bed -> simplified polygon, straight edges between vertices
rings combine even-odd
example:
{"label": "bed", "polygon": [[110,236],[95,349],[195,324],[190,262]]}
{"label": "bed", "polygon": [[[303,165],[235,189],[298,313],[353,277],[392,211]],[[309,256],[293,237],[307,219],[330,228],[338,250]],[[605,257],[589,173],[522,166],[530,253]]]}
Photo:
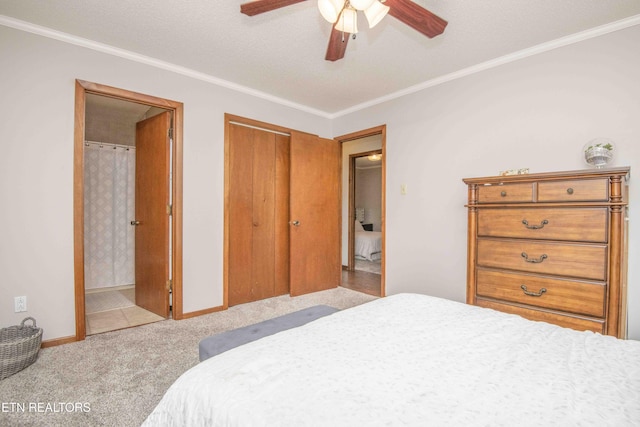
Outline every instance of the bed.
{"label": "bed", "polygon": [[508,425],[568,425],[623,426],[640,425],[640,342],[576,331],[483,308],[418,294],[398,294],[335,313],[302,326],[269,336],[210,358],[183,374],[169,389],[145,422],[145,426],[310,426],[446,425],[467,426]]}
{"label": "bed", "polygon": [[357,258],[372,261],[376,261],[381,259],[381,252],[382,248],[381,237],[381,232],[371,231],[365,231],[361,223],[356,220],[355,223],[355,238],[354,253]]}

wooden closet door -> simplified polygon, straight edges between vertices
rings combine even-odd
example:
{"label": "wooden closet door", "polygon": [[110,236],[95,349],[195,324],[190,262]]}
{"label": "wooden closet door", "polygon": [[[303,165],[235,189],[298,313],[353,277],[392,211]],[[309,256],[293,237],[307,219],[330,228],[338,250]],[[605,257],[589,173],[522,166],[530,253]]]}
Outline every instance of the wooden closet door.
{"label": "wooden closet door", "polygon": [[290,294],[294,296],[334,288],[340,285],[341,277],[341,255],[340,251],[341,227],[341,149],[339,141],[321,138],[317,136],[299,132],[291,132],[291,147],[290,216],[291,220],[290,233]]}
{"label": "wooden closet door", "polygon": [[228,302],[229,306],[268,298],[288,292],[288,277],[282,275],[282,271],[288,268],[288,247],[283,248],[282,241],[288,232],[288,226],[282,211],[288,207],[288,162],[282,162],[288,150],[288,137],[283,141],[281,136],[270,132],[234,124],[230,124],[229,163],[229,257]]}

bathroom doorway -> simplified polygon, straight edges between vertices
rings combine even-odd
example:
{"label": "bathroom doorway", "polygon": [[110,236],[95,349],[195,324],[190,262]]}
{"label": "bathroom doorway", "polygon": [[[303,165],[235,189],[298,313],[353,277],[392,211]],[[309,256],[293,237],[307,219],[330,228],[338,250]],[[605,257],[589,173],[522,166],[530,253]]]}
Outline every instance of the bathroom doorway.
{"label": "bathroom doorway", "polygon": [[181,294],[181,190],[181,156],[181,134],[182,104],[78,80],[76,90],[76,134],[75,149],[76,163],[74,189],[76,301],[76,339],[81,340],[87,335],[135,326],[182,315]]}

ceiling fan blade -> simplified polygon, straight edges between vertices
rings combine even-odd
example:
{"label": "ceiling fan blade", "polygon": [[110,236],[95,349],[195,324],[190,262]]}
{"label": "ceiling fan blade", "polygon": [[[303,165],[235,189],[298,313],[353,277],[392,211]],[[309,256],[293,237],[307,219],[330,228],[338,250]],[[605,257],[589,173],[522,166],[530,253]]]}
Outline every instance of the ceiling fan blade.
{"label": "ceiling fan blade", "polygon": [[344,57],[347,45],[350,35],[349,33],[343,33],[342,31],[338,30],[333,27],[330,37],[325,59],[329,61],[335,61],[343,58]]}
{"label": "ceiling fan blade", "polygon": [[388,14],[392,16],[430,38],[432,38],[442,33],[447,25],[448,22],[427,10],[410,0],[386,0],[385,5],[390,7]]}
{"label": "ceiling fan blade", "polygon": [[307,0],[258,0],[257,1],[253,1],[241,5],[241,12],[249,16],[252,16],[270,11],[287,6]]}

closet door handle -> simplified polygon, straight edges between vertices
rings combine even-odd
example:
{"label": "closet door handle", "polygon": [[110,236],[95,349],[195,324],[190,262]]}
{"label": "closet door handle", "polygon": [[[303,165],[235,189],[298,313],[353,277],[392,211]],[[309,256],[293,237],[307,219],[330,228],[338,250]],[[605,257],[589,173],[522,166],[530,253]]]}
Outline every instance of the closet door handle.
{"label": "closet door handle", "polygon": [[129,223],[133,226],[137,226],[140,225],[140,221],[137,220],[133,220]]}
{"label": "closet door handle", "polygon": [[297,227],[298,226],[300,225],[300,221],[296,220],[292,220],[294,221],[290,221],[290,224]]}

